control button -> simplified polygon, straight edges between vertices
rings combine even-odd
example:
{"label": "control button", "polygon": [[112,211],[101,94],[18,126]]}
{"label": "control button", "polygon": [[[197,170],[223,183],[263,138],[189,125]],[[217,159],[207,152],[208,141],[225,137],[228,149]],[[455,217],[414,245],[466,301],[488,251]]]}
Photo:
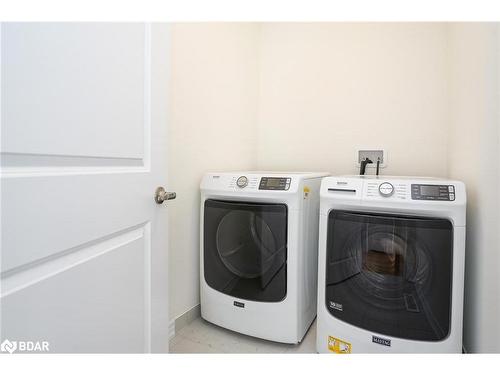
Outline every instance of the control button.
{"label": "control button", "polygon": [[392,184],[387,182],[383,182],[385,183],[380,184],[379,188],[379,192],[382,196],[387,197],[391,196],[394,192],[394,188]]}
{"label": "control button", "polygon": [[236,183],[239,188],[243,188],[247,186],[248,184],[248,178],[246,176],[242,176],[238,178]]}
{"label": "control button", "polygon": [[449,195],[449,199],[453,201],[454,199],[455,201],[455,194],[454,193],[450,193]]}
{"label": "control button", "polygon": [[454,193],[454,186],[451,186],[451,184],[448,188],[448,190],[450,193]]}

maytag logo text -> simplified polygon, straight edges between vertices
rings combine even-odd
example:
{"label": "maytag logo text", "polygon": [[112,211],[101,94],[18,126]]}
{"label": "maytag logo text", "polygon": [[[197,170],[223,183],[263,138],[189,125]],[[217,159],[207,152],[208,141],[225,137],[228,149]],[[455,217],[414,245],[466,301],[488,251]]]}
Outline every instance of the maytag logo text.
{"label": "maytag logo text", "polygon": [[372,336],[372,342],[378,344],[391,347],[391,340],[383,338],[376,336]]}

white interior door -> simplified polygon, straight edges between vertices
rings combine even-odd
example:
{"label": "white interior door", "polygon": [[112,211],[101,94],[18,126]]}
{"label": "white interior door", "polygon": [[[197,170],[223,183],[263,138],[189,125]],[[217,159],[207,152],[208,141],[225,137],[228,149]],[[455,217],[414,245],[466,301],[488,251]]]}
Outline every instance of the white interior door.
{"label": "white interior door", "polygon": [[168,347],[167,228],[166,206],[154,203],[155,187],[167,185],[166,170],[167,101],[169,40],[167,25],[74,23],[4,23],[1,27],[1,307],[0,341],[48,341],[50,352],[166,352]]}

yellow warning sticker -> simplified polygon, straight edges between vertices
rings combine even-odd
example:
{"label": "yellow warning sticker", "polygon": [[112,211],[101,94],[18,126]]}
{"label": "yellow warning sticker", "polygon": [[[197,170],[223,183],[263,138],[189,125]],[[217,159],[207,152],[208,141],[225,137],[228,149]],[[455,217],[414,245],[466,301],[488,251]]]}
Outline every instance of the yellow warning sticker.
{"label": "yellow warning sticker", "polygon": [[328,339],[328,348],[331,352],[339,354],[347,354],[351,353],[352,344],[351,346],[351,344],[347,342],[331,336],[329,336]]}
{"label": "yellow warning sticker", "polygon": [[304,194],[303,199],[305,199],[309,196],[310,190],[310,188],[306,186],[303,188],[303,192]]}

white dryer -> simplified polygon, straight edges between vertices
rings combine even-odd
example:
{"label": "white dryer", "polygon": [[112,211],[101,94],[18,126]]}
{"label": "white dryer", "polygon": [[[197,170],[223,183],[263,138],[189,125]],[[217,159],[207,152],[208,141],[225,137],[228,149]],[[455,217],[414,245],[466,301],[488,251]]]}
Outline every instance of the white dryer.
{"label": "white dryer", "polygon": [[374,176],[328,177],[323,180],[321,188],[318,289],[317,352],[351,353],[432,353],[441,352],[460,353],[462,349],[462,335],[466,210],[466,191],[463,182],[427,178]]}
{"label": "white dryer", "polygon": [[286,343],[297,343],[301,341],[316,315],[317,279],[317,250],[320,182],[325,173],[255,172],[240,172],[236,173],[208,173],[203,178],[201,186],[200,290],[201,298],[201,314],[204,319],[222,327],[245,334],[269,340]]}

